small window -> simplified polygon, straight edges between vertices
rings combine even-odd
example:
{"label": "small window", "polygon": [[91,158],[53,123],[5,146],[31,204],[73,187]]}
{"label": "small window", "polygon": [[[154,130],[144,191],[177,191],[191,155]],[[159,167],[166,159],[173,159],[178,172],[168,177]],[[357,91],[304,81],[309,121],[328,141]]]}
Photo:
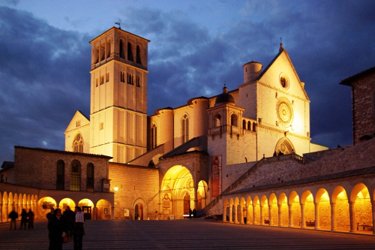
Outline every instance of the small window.
{"label": "small window", "polygon": [[98,79],[97,78],[95,79],[96,87],[98,87]]}
{"label": "small window", "polygon": [[188,141],[189,139],[189,119],[187,115],[185,114],[182,120],[182,143],[184,143]]}
{"label": "small window", "polygon": [[111,54],[111,42],[107,42],[107,49],[106,47],[107,51],[107,58],[109,58]]}
{"label": "small window", "polygon": [[120,82],[126,83],[125,82],[125,73],[124,72],[120,72]]}
{"label": "small window", "polygon": [[87,175],[86,182],[87,180],[86,187],[88,189],[94,189],[94,165],[92,163],[88,163],[87,168]]}
{"label": "small window", "polygon": [[232,114],[231,117],[231,125],[234,126],[238,126],[237,115],[236,114]]}
{"label": "small window", "polygon": [[141,64],[141,51],[139,46],[137,46],[136,49],[136,62],[137,64]]}
{"label": "small window", "polygon": [[243,120],[242,128],[245,129],[246,129],[246,122],[247,121]]}
{"label": "small window", "polygon": [[76,121],[76,127],[80,127],[81,126],[81,122],[80,121]]}
{"label": "small window", "polygon": [[65,164],[63,160],[58,160],[57,163],[56,180],[56,189],[59,190],[64,190],[65,186]]}
{"label": "small window", "polygon": [[99,125],[99,130],[103,130],[104,126],[104,123],[102,121]]}
{"label": "small window", "polygon": [[80,191],[81,189],[81,163],[77,160],[73,160],[71,164],[71,171],[70,186],[70,190],[73,191]]}
{"label": "small window", "polygon": [[136,78],[136,86],[138,87],[142,86],[140,84],[140,76],[137,75]]}
{"label": "small window", "polygon": [[215,128],[216,127],[220,127],[221,125],[221,118],[220,114],[218,114],[215,116],[214,123]]}
{"label": "small window", "polygon": [[123,40],[121,39],[120,38],[119,47],[119,52],[120,58],[125,59],[124,46]]}
{"label": "small window", "polygon": [[133,75],[128,73],[127,76],[127,83],[131,85],[134,85],[134,79]]}
{"label": "small window", "polygon": [[106,76],[106,82],[110,81],[109,80],[109,73],[107,71]]}
{"label": "small window", "polygon": [[100,85],[104,84],[104,76],[101,76],[100,79]]}

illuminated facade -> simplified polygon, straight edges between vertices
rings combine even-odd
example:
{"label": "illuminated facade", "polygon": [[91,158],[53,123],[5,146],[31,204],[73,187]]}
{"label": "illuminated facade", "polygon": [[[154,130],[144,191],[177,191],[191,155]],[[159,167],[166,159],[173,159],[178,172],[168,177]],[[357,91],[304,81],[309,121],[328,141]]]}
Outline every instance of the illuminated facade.
{"label": "illuminated facade", "polygon": [[[243,65],[243,81],[236,89],[230,90],[226,87],[217,95],[209,97],[193,97],[180,107],[159,109],[153,114],[147,117],[147,76],[148,40],[120,29],[113,27],[92,40],[91,75],[91,97],[89,118],[77,110],[65,131],[65,151],[53,151],[25,148],[16,148],[14,164],[0,172],[9,184],[0,183],[9,190],[2,193],[0,220],[13,205],[20,202],[20,197],[32,197],[25,201],[41,211],[46,205],[77,204],[84,200],[87,207],[91,207],[93,218],[138,219],[181,219],[194,209],[200,214],[222,215],[225,222],[244,224],[309,228],[343,231],[373,231],[375,189],[373,164],[375,160],[366,156],[374,155],[375,143],[370,140],[349,148],[329,150],[325,147],[311,142],[310,133],[310,100],[287,52],[281,45],[276,57],[265,67],[259,62],[251,61]],[[14,177],[34,156],[22,153],[26,151],[36,153],[38,162],[31,167],[36,171],[44,166],[52,169],[50,175],[42,174],[37,178],[25,178],[29,183],[22,183]],[[18,185],[29,186],[29,192],[17,191]],[[357,128],[364,132],[374,126],[368,123],[366,128]],[[366,74],[370,82],[375,78],[373,74]],[[41,184],[48,180],[53,182],[48,187]],[[364,82],[361,75],[361,85],[373,85]],[[77,160],[83,168],[76,168]],[[359,93],[356,99],[362,99]]]}

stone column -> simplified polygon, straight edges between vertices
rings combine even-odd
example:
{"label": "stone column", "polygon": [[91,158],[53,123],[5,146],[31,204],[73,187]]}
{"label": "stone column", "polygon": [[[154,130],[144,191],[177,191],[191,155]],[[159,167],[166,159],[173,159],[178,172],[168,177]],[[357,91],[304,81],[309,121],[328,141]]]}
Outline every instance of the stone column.
{"label": "stone column", "polygon": [[355,203],[350,201],[349,203],[349,207],[350,223],[350,232],[355,232],[357,231],[355,223],[355,212],[354,205]]}
{"label": "stone column", "polygon": [[234,206],[230,204],[229,211],[229,222],[232,223],[233,223],[233,217],[232,219],[233,210],[232,212],[233,207]]}
{"label": "stone column", "polygon": [[263,205],[260,205],[260,225],[264,225],[263,210]]}
{"label": "stone column", "polygon": [[241,219],[240,223],[243,224],[244,224],[244,218],[243,207],[244,206],[240,205],[240,211]]}
{"label": "stone column", "polygon": [[234,217],[235,221],[234,220],[235,224],[238,224],[239,223],[238,218],[238,205],[233,206],[235,207],[235,211],[233,212],[235,212],[234,216],[235,218]]}
{"label": "stone column", "polygon": [[305,217],[305,212],[304,210],[305,204],[302,204],[301,202],[301,228],[306,228]]}
{"label": "stone column", "polygon": [[372,220],[373,234],[375,234],[375,202],[373,199],[372,201]]}
{"label": "stone column", "polygon": [[223,211],[223,222],[228,222],[226,220],[227,212],[227,208],[224,204]]}
{"label": "stone column", "polygon": [[292,225],[292,208],[291,210],[292,206],[293,205],[288,204],[288,220],[289,218],[288,223],[288,227],[291,227]]}
{"label": "stone column", "polygon": [[336,204],[332,202],[331,205],[331,231],[335,231],[336,229],[336,223],[335,216],[336,218],[335,212],[335,208]]}
{"label": "stone column", "polygon": [[319,229],[319,203],[315,203],[315,230]]}
{"label": "stone column", "polygon": [[281,225],[281,207],[283,207],[279,204],[277,204],[278,208],[278,223],[277,221],[278,225],[276,225],[280,227]]}

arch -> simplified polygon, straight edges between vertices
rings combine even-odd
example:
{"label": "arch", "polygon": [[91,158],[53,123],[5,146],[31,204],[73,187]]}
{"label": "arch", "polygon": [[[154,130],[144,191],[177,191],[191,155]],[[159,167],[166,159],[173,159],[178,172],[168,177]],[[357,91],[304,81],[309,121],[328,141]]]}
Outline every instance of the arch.
{"label": "arch", "polygon": [[8,220],[8,214],[11,212],[9,211],[8,210],[8,195],[6,191],[5,190],[2,196],[2,221],[5,222]]}
{"label": "arch", "polygon": [[46,219],[46,214],[50,212],[51,209],[56,208],[57,208],[57,203],[55,199],[49,196],[45,196],[45,197],[40,198],[38,202],[38,207],[37,212],[40,217],[44,219]]}
{"label": "arch", "polygon": [[83,152],[84,142],[83,138],[79,132],[79,135],[78,133],[73,141],[73,146],[72,144],[73,152],[81,152],[81,153]]}
{"label": "arch", "polygon": [[189,139],[189,118],[187,114],[185,114],[182,119],[181,122],[181,127],[182,143],[184,143],[188,141]]}
{"label": "arch", "polygon": [[314,197],[311,191],[309,190],[307,190],[303,192],[301,198],[301,202],[303,210],[302,226],[305,228],[314,228],[316,219],[315,216],[315,206]]}
{"label": "arch", "polygon": [[234,206],[234,202],[233,198],[231,198],[229,204],[229,221],[230,223],[234,223],[234,212],[233,208]]}
{"label": "arch", "polygon": [[301,227],[302,223],[301,216],[301,209],[299,196],[296,191],[292,191],[289,196],[290,217],[290,226],[293,227]]}
{"label": "arch", "polygon": [[87,168],[86,175],[87,173],[86,182],[86,189],[89,190],[93,191],[94,190],[95,176],[95,169],[94,164],[90,162],[90,163],[87,164]]}
{"label": "arch", "polygon": [[266,195],[262,195],[261,202],[261,224],[265,225],[269,225],[270,223],[269,211],[269,207],[268,200]]}
{"label": "arch", "polygon": [[247,209],[246,202],[243,196],[242,198],[241,196],[240,201],[241,217],[240,223],[242,224],[246,224],[247,220]]}
{"label": "arch", "polygon": [[288,138],[284,137],[284,138],[279,139],[275,147],[275,155],[284,155],[294,153],[295,151],[294,147],[292,143]]}
{"label": "arch", "polygon": [[372,207],[370,194],[367,187],[364,183],[358,183],[352,189],[350,197],[350,201],[353,205],[352,211],[351,231],[361,231],[359,232],[365,231],[373,227],[372,211]]}
{"label": "arch", "polygon": [[236,126],[237,128],[238,124],[238,116],[236,114],[232,114],[231,117],[231,126]]}
{"label": "arch", "polygon": [[138,199],[134,202],[133,206],[134,210],[134,220],[144,220],[145,216],[145,203],[142,199]]}
{"label": "arch", "polygon": [[208,186],[206,182],[203,180],[202,180],[198,182],[197,197],[197,209],[202,209],[206,206]]}
{"label": "arch", "polygon": [[222,124],[221,118],[222,119],[220,114],[216,114],[214,118],[214,127],[220,127]]}
{"label": "arch", "polygon": [[287,197],[285,193],[281,193],[279,196],[278,202],[279,208],[279,214],[280,226],[285,227],[289,226],[289,210],[288,201]]}
{"label": "arch", "polygon": [[195,208],[194,199],[195,201],[195,186],[193,178],[188,168],[184,166],[180,165],[175,165],[167,170],[162,180],[161,187],[162,197],[164,197],[165,203],[163,200],[163,214],[167,216],[173,216],[177,218],[183,218],[184,210],[184,199],[187,192],[189,196],[189,207],[193,209]]}
{"label": "arch", "polygon": [[64,190],[65,188],[65,164],[63,160],[58,160],[56,164],[56,189],[59,190]]}
{"label": "arch", "polygon": [[246,122],[243,118],[242,127],[245,131],[246,127]]}
{"label": "arch", "polygon": [[112,215],[112,205],[108,200],[104,199],[100,199],[96,204],[96,214],[95,212],[96,219],[101,220],[107,220],[111,219]]}
{"label": "arch", "polygon": [[83,199],[82,199],[78,202],[78,206],[81,207],[81,208],[84,213],[85,218],[86,220],[90,220],[92,217],[93,210],[94,206],[94,204],[90,199],[86,198]]}
{"label": "arch", "polygon": [[247,199],[246,203],[247,205],[247,224],[253,224],[254,222],[254,213],[252,200],[251,196],[248,196]]}
{"label": "arch", "polygon": [[340,186],[336,186],[332,193],[332,199],[331,197],[333,208],[333,212],[334,216],[333,221],[333,230],[338,231],[342,231],[346,232],[350,231],[350,227],[349,204],[347,193],[344,187]]}
{"label": "arch", "polygon": [[70,186],[70,190],[73,191],[81,191],[81,163],[77,160],[73,160],[71,164],[71,171]]}
{"label": "arch", "polygon": [[279,221],[277,198],[275,193],[272,193],[269,198],[270,216],[270,226],[274,226],[274,225],[278,226],[279,225],[278,221]]}
{"label": "arch", "polygon": [[328,192],[325,188],[320,188],[317,192],[316,197],[316,201],[317,219],[316,217],[317,224],[316,228],[324,230],[331,230],[331,205],[330,198]]}
{"label": "arch", "polygon": [[252,130],[251,122],[249,120],[247,123],[247,130]]}
{"label": "arch", "polygon": [[59,203],[58,207],[63,211],[67,209],[68,206],[71,210],[75,210],[74,209],[76,205],[74,201],[70,198],[63,198]]}
{"label": "arch", "polygon": [[257,225],[261,224],[261,215],[260,206],[259,197],[257,196],[255,196],[253,200],[254,217],[254,224],[259,224]]}

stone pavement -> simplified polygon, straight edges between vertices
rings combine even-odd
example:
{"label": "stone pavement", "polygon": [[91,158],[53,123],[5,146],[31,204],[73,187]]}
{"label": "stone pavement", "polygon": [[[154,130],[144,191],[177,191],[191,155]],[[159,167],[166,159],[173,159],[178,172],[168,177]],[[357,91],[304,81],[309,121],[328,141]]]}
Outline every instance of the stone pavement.
{"label": "stone pavement", "polygon": [[[347,233],[340,233],[284,228],[277,228],[261,226],[251,226],[227,224],[199,219],[191,220],[163,221],[90,221],[85,222],[86,233],[83,244],[84,249],[277,249],[375,249],[375,235],[358,235]],[[34,230],[26,231],[21,230],[9,231],[9,223],[0,223],[0,249],[48,249],[48,242],[46,222],[36,223]],[[74,249],[71,242],[64,245],[64,249]]]}

